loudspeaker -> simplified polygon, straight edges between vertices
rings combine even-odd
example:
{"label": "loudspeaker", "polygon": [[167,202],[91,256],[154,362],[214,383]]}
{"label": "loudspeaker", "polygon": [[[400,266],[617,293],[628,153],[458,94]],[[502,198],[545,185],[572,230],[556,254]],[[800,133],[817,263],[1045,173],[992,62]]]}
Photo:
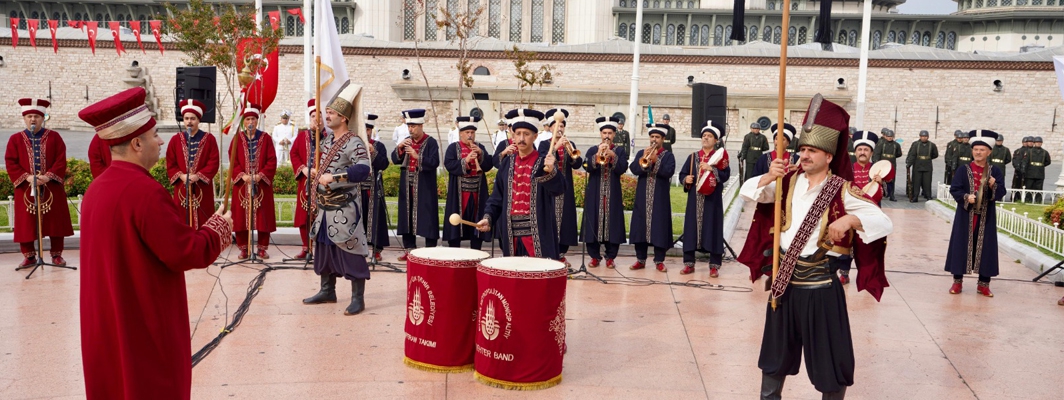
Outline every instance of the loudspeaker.
{"label": "loudspeaker", "polygon": [[709,119],[715,121],[714,126],[723,127],[722,132],[723,136],[727,134],[727,111],[726,107],[727,99],[727,87],[703,83],[696,83],[692,85],[692,117],[691,121],[692,127],[691,133],[693,138],[701,138],[701,131]]}
{"label": "loudspeaker", "polygon": [[183,121],[180,105],[181,100],[194,99],[203,102],[205,107],[201,121],[203,123],[215,123],[216,99],[216,67],[180,67],[176,68],[175,103],[175,115],[178,122]]}

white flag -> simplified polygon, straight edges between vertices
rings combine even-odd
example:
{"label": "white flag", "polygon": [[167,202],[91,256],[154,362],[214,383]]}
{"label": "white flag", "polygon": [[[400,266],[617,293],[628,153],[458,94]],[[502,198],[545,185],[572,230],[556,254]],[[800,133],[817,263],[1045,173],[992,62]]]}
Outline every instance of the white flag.
{"label": "white flag", "polygon": [[321,108],[325,108],[340,91],[348,81],[348,76],[337,31],[334,20],[331,0],[317,0],[315,6],[315,44],[314,53],[316,57],[320,57],[321,63],[320,81],[321,97],[317,100]]}
{"label": "white flag", "polygon": [[1061,92],[1062,98],[1064,98],[1064,56],[1054,56],[1054,66],[1057,77],[1059,87]]}

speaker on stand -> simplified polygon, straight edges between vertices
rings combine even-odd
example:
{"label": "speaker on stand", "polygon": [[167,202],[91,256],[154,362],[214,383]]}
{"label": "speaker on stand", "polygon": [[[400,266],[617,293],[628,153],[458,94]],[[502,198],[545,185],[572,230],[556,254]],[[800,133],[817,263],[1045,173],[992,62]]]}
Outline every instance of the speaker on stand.
{"label": "speaker on stand", "polygon": [[206,107],[200,120],[203,123],[215,123],[216,105],[216,67],[180,67],[176,68],[175,101],[175,115],[178,122],[182,121],[183,117],[180,108],[180,101],[188,99],[194,99],[203,103]]}
{"label": "speaker on stand", "polygon": [[[707,120],[719,121],[720,126],[724,126],[726,131],[727,121],[727,87],[704,83],[695,83],[691,85],[692,89],[692,116],[691,123],[692,125],[691,134],[693,138],[701,138],[701,130],[706,124]],[[727,132],[722,132],[722,134],[727,134]]]}

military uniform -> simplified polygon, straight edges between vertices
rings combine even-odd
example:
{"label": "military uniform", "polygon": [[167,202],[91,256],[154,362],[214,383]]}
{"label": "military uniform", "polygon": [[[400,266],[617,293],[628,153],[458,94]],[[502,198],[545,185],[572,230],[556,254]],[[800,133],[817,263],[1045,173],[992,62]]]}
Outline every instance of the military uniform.
{"label": "military uniform", "polygon": [[[897,171],[896,159],[902,156],[901,144],[893,140],[880,140],[873,151],[872,162],[874,163],[882,160],[886,160],[890,162],[892,170]],[[891,201],[895,201],[895,187],[896,179],[885,183],[886,189],[885,194]],[[885,138],[894,138],[894,133],[891,129],[884,128],[881,132]]]}
{"label": "military uniform", "polygon": [[[856,163],[857,159],[853,142],[851,140],[848,144],[848,154],[850,158],[850,164]],[[859,131],[854,127],[849,127],[849,133],[851,137]]]}
{"label": "military uniform", "polygon": [[[1000,144],[996,144],[992,150],[989,162],[993,165],[998,167],[1002,172],[1005,177],[1006,166],[1012,162],[1012,154],[1009,148]],[[1003,142],[1003,136],[999,135],[997,142]]]}
{"label": "military uniform", "polygon": [[[1027,190],[1042,190],[1045,176],[1045,167],[1051,164],[1051,160],[1048,151],[1037,145],[1042,143],[1042,137],[1035,137],[1033,141],[1037,146],[1031,147],[1028,152],[1028,160],[1024,178],[1024,185]],[[1034,201],[1040,203],[1042,200],[1042,194],[1033,196]],[[1032,194],[1025,195],[1025,202],[1030,202],[1032,199]]]}
{"label": "military uniform", "polygon": [[[621,130],[615,134],[613,141],[614,146],[621,147],[623,148],[626,155],[630,154],[631,146],[631,141],[629,132],[626,130]],[[628,161],[624,160],[626,162]]]}
{"label": "military uniform", "polygon": [[[1022,146],[1013,152],[1012,163],[1014,170],[1014,174],[1011,187],[1013,189],[1022,189],[1024,186],[1024,182],[1027,166],[1030,147],[1029,144],[1032,138],[1030,137],[1024,137],[1022,141]],[[1019,201],[1021,196],[1018,192],[1014,192],[1012,196],[1012,201],[1015,202]]]}
{"label": "military uniform", "polygon": [[[959,130],[955,131],[955,140],[951,141],[947,144],[946,149],[944,154],[945,170],[944,178],[943,182],[947,183],[952,182],[952,177],[954,172],[958,166],[965,163],[958,160],[960,149],[964,143],[961,141],[963,137],[967,137],[967,135]],[[971,162],[970,147],[969,149],[968,162]],[[928,131],[921,131],[921,136],[922,136]]]}
{"label": "military uniform", "polygon": [[[741,163],[745,163],[743,177],[744,181],[754,176],[754,170],[757,162],[761,155],[768,149],[769,145],[767,138],[760,133],[752,131],[745,135],[741,149],[738,156]],[[755,124],[750,127],[754,128]]]}
{"label": "military uniform", "polygon": [[662,146],[666,151],[672,152],[672,146],[676,141],[676,130],[671,126],[670,117],[668,114],[664,114],[662,119],[664,124],[669,125],[669,127],[664,139]]}
{"label": "military uniform", "polygon": [[[913,192],[910,201],[915,203],[919,198],[922,189],[924,197],[929,200],[933,198],[931,180],[932,182],[933,165],[931,161],[939,157],[937,147],[933,142],[927,141],[916,141],[910,147],[906,161],[906,166],[912,168],[911,178],[913,181]],[[926,137],[928,132],[922,131],[921,136]]]}

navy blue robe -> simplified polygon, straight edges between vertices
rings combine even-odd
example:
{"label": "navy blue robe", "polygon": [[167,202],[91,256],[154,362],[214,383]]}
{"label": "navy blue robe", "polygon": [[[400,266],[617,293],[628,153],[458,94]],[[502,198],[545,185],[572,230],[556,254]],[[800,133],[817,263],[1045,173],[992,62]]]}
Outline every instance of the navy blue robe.
{"label": "navy blue robe", "polygon": [[[622,189],[620,178],[628,170],[627,155],[623,147],[618,146],[613,149],[620,161],[615,160],[604,166],[598,164],[596,157],[599,148],[597,145],[591,147],[586,154],[585,170],[589,173],[585,193],[585,201],[582,225],[580,234],[585,243],[602,243],[623,244],[626,240],[626,229],[624,222]],[[607,196],[605,219],[600,213],[600,207],[603,203],[602,198]],[[607,237],[603,238],[599,236],[599,224],[605,224]],[[606,180],[601,178],[606,173]]]}
{"label": "navy blue robe", "polygon": [[[558,173],[562,176],[564,181],[563,186],[564,192],[554,198],[555,223],[558,231],[558,245],[577,246],[579,237],[578,232],[576,207],[575,202],[575,192],[573,180],[573,171],[577,170],[582,167],[583,157],[571,157],[567,154],[560,158],[556,152],[556,165]],[[550,140],[545,140],[539,144],[538,152],[543,156],[547,154],[550,144]]]}
{"label": "navy blue robe", "polygon": [[[775,160],[776,151],[771,151],[763,154],[759,157],[755,165],[754,171],[752,176],[758,176],[766,174],[770,168],[771,161]],[[790,165],[796,165],[799,157],[798,153],[790,153]]]}
{"label": "navy blue robe", "polygon": [[684,220],[684,230],[681,237],[684,252],[698,251],[716,254],[723,254],[724,250],[723,225],[723,205],[722,194],[724,190],[724,184],[730,177],[730,165],[722,170],[717,170],[718,183],[716,189],[708,196],[698,193],[697,184],[699,175],[697,158],[698,151],[687,158],[679,173],[679,179],[681,183],[691,174],[693,161],[695,183],[689,187],[685,185],[684,190],[688,195]]}
{"label": "navy blue robe", "polygon": [[[984,190],[982,205],[979,210],[975,210],[975,204],[968,204],[963,197],[976,192],[971,188],[979,186],[974,180],[970,164],[964,164],[955,169],[950,191],[957,204],[945,265],[945,270],[955,275],[972,274],[993,277],[999,274],[996,214],[996,202],[1001,200],[1006,192],[1004,174],[998,167],[988,164],[987,168],[996,182],[993,190]],[[974,235],[970,234],[974,214],[979,216]]]}
{"label": "navy blue robe", "polygon": [[[563,181],[556,169],[549,174],[543,172],[544,158],[541,154],[533,166],[534,173],[531,184],[531,211],[533,227],[533,240],[537,257],[557,260],[559,256],[555,233],[556,232],[552,197],[563,193]],[[514,178],[514,157],[508,156],[503,159],[503,163],[497,166],[498,170],[493,191],[487,203],[484,215],[493,225],[493,237],[500,239],[500,246],[504,256],[511,256],[515,253],[512,247],[514,239],[509,222],[513,201],[512,197]]]}
{"label": "navy blue robe", "polygon": [[500,155],[510,144],[510,140],[503,140],[496,146],[495,151],[492,156],[492,165],[497,168],[502,165],[502,161]]}
{"label": "navy blue robe", "polygon": [[363,220],[368,242],[375,248],[382,248],[390,245],[388,228],[387,207],[385,202],[382,172],[389,166],[388,153],[383,143],[377,141],[373,143],[374,149],[374,155],[371,161],[372,174],[368,182],[372,189],[364,183],[360,189],[362,209],[366,216]]}
{"label": "navy blue robe", "polygon": [[[477,221],[483,216],[488,196],[488,185],[485,174],[493,168],[492,157],[487,154],[484,146],[478,143],[480,150],[479,164],[481,169],[477,182],[478,187],[476,200],[472,199],[463,211],[462,207],[461,178],[468,173],[464,159],[460,154],[459,142],[450,144],[444,156],[444,165],[449,174],[445,212],[446,218],[455,213],[460,214],[466,221]],[[446,222],[443,228],[443,239],[447,241],[454,240],[469,240],[476,237],[484,241],[492,240],[490,232],[479,232],[473,227],[464,224],[456,226]]]}
{"label": "navy blue robe", "polygon": [[655,247],[672,248],[673,242],[670,189],[670,179],[675,171],[676,164],[673,152],[665,151],[660,154],[658,161],[653,164],[649,170],[644,170],[639,163],[645,150],[640,150],[629,167],[633,174],[638,176],[638,182],[634,207],[631,222],[629,242],[633,244],[640,243],[650,243]]}
{"label": "navy blue robe", "polygon": [[413,182],[413,193],[407,193],[411,190],[408,182],[405,152],[401,154],[397,153],[398,147],[391,152],[391,159],[394,164],[402,165],[400,179],[397,235],[412,234],[429,239],[439,239],[439,225],[437,179],[437,169],[440,165],[439,148],[435,138],[427,137],[419,150],[419,160]]}

